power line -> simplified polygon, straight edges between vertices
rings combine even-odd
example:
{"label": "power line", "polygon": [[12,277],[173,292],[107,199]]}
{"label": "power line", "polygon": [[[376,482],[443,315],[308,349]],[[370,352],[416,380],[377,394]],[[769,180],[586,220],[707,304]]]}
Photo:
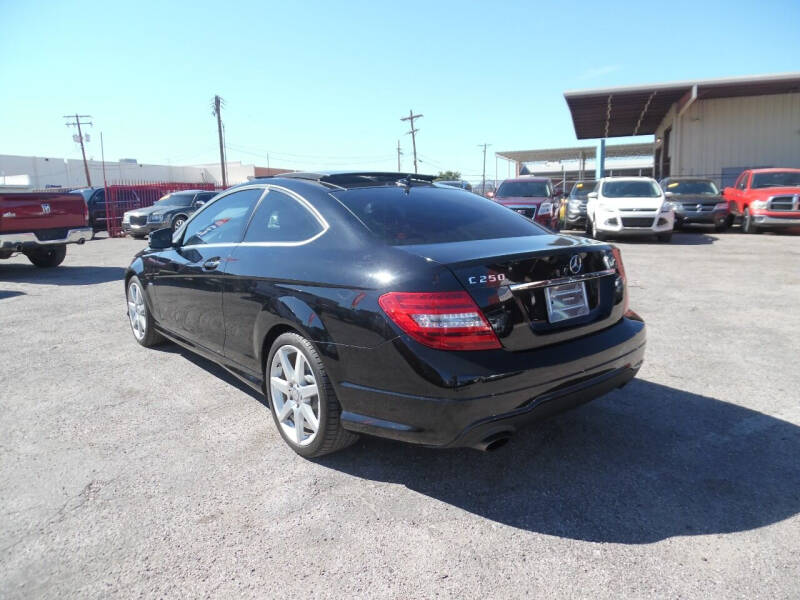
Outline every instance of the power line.
{"label": "power line", "polygon": [[224,150],[223,131],[221,117],[221,107],[224,103],[223,99],[218,95],[215,95],[212,113],[217,120],[219,144],[220,160],[222,184],[223,188],[227,188],[227,179],[225,159]]}
{"label": "power line", "polygon": [[482,185],[482,193],[486,192],[485,191],[486,175],[486,153],[487,147],[491,145],[491,144],[484,143],[477,146],[483,148],[483,162]]}
{"label": "power line", "polygon": [[421,114],[414,115],[411,109],[408,117],[401,118],[401,121],[410,121],[410,131],[406,133],[412,136],[414,168],[415,175],[418,171],[417,166],[417,153],[415,139],[415,135],[419,130],[414,128],[414,119],[422,118],[424,116]]}
{"label": "power line", "polygon": [[[68,126],[76,126],[78,132],[76,141],[80,143],[86,178],[88,187],[91,187],[91,181],[85,150],[84,141],[84,137],[81,129],[81,125],[86,125],[93,126],[92,121],[81,122],[81,119],[88,119],[92,118],[91,115],[80,115],[76,113],[73,118],[76,119],[65,124]],[[64,115],[63,118],[68,119],[72,119],[74,115]],[[85,141],[89,141],[88,133]]]}
{"label": "power line", "polygon": [[401,157],[402,153],[400,145],[400,141],[398,139],[397,144],[397,168],[398,172],[402,172],[401,165]]}

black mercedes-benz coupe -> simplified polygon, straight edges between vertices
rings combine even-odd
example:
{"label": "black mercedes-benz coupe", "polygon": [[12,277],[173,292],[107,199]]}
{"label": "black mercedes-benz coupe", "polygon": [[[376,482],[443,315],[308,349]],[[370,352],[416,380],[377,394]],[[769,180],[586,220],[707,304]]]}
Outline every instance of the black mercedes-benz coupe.
{"label": "black mercedes-benz coupe", "polygon": [[135,339],[145,347],[170,339],[218,363],[267,397],[278,431],[292,449],[310,458],[343,448],[363,433],[431,446],[468,446],[490,450],[503,444],[523,424],[577,405],[626,384],[638,372],[645,351],[645,324],[629,309],[624,267],[617,247],[578,237],[553,234],[520,215],[492,201],[459,189],[434,186],[431,177],[397,173],[295,173],[257,180],[227,190],[208,202],[177,231],[166,229],[151,233],[149,247],[136,256],[125,275],[128,314]]}

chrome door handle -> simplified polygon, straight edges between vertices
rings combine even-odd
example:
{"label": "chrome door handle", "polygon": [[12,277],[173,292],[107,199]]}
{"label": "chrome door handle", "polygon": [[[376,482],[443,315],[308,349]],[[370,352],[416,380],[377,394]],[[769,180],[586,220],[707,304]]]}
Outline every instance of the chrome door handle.
{"label": "chrome door handle", "polygon": [[220,263],[220,258],[218,257],[209,259],[204,262],[202,266],[203,270],[209,271],[213,271],[218,267]]}

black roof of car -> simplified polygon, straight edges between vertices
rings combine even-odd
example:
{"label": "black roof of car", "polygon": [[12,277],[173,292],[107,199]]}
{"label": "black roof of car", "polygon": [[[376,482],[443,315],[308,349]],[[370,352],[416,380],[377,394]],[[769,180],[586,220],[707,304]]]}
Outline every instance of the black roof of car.
{"label": "black roof of car", "polygon": [[317,182],[324,185],[345,189],[393,185],[432,184],[436,176],[410,173],[391,172],[344,171],[323,171],[319,172],[301,172],[283,173],[278,175],[253,179],[250,183],[255,183],[277,179],[296,179]]}

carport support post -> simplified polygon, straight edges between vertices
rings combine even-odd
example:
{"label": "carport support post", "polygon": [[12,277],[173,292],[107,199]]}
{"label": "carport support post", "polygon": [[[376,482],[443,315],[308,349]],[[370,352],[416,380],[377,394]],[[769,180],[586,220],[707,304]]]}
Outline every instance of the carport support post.
{"label": "carport support post", "polygon": [[606,153],[605,146],[605,138],[600,139],[600,144],[597,148],[596,157],[596,175],[595,179],[598,180],[604,176],[605,166],[605,157]]}

